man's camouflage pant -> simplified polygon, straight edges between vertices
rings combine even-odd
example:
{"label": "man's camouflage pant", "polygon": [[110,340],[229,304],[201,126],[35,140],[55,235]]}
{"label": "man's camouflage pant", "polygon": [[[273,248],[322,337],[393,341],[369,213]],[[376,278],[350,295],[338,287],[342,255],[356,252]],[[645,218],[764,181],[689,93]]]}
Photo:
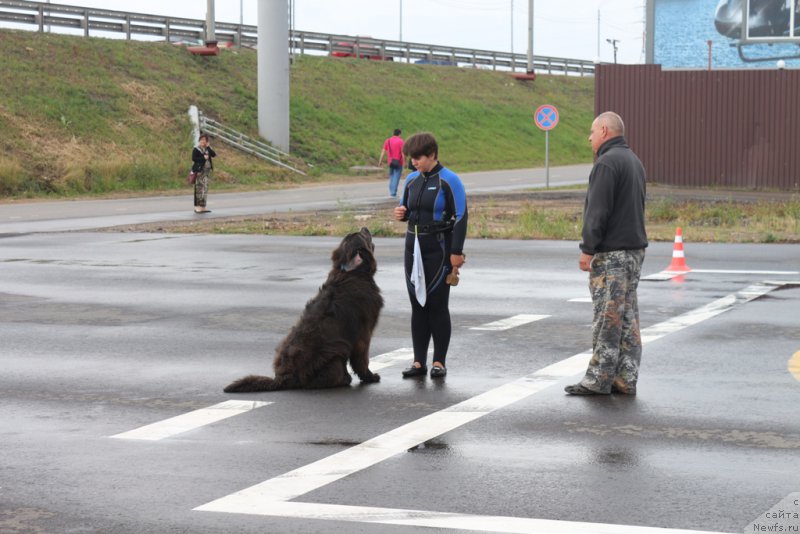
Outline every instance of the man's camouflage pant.
{"label": "man's camouflage pant", "polygon": [[594,308],[593,329],[593,355],[581,385],[596,392],[609,393],[612,389],[624,393],[635,393],[642,351],[637,296],[637,289],[645,253],[644,249],[614,251],[595,254],[592,259],[589,284]]}

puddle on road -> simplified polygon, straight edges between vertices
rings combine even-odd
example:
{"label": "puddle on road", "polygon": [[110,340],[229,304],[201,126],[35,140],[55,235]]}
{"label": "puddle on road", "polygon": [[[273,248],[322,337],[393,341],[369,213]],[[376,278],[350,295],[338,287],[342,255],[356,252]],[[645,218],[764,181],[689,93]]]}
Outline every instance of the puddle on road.
{"label": "puddle on road", "polygon": [[128,308],[69,303],[57,303],[49,302],[43,307],[41,303],[44,299],[34,297],[16,296],[7,299],[0,293],[0,303],[20,303],[8,309],[0,309],[0,321],[11,323],[30,323],[54,325],[120,326],[159,320],[164,316],[154,313],[148,313]]}
{"label": "puddle on road", "polygon": [[51,531],[48,528],[39,525],[41,521],[53,518],[55,513],[41,508],[23,507],[0,510],[0,532],[39,534],[44,534]]}

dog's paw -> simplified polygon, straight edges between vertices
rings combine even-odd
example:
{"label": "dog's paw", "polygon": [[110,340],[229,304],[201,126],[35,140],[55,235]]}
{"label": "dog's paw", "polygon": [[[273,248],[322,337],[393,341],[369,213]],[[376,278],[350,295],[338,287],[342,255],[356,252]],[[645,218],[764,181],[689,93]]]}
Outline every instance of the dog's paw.
{"label": "dog's paw", "polygon": [[380,381],[380,375],[376,373],[372,373],[368,376],[365,376],[360,380],[364,383],[376,383]]}

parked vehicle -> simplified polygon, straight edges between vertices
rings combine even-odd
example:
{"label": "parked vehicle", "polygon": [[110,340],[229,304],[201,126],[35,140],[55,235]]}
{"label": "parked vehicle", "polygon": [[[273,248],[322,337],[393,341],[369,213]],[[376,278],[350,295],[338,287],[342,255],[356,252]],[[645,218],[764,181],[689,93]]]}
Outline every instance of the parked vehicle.
{"label": "parked vehicle", "polygon": [[[378,60],[393,61],[392,57],[383,57],[379,48],[373,45],[358,43],[358,47],[355,42],[339,42],[335,45],[340,48],[346,48],[346,50],[336,50],[331,52],[330,55],[334,57],[355,57],[373,60]],[[356,48],[358,48],[358,53],[356,53]]]}
{"label": "parked vehicle", "polygon": [[420,59],[415,61],[415,64],[424,64],[446,66],[458,66],[456,62],[450,60],[436,59]]}

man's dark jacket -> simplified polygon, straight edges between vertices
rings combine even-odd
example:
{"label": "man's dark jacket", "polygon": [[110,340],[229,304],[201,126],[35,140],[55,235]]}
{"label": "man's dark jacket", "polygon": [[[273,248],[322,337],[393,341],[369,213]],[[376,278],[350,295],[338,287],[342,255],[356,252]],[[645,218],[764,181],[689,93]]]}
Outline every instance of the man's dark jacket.
{"label": "man's dark jacket", "polygon": [[645,168],[621,135],[604,142],[597,151],[597,158],[590,175],[585,205],[581,249],[584,253],[592,255],[599,252],[641,249],[648,246],[644,220],[646,185]]}

